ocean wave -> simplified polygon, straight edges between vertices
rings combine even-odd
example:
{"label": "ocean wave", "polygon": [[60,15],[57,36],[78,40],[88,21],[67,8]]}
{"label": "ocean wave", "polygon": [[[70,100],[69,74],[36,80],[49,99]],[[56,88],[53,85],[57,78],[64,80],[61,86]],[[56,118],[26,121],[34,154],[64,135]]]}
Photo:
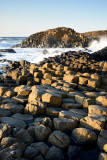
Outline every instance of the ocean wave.
{"label": "ocean wave", "polygon": [[93,40],[90,44],[88,48],[89,49],[93,51],[93,52],[96,51],[100,50],[105,47],[107,46],[107,36],[103,36],[98,40]]}

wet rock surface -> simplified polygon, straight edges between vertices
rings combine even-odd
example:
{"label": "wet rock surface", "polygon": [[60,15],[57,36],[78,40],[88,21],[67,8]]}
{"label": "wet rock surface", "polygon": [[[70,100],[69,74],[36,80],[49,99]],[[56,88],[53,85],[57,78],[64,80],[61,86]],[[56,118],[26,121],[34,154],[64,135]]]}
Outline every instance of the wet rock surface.
{"label": "wet rock surface", "polygon": [[6,53],[4,52],[9,53],[16,53],[15,50],[11,49],[0,49],[0,53]]}
{"label": "wet rock surface", "polygon": [[32,64],[25,61],[16,62],[11,62],[6,72],[6,76],[0,77],[0,148],[0,160],[30,160],[34,160],[38,159],[47,160],[55,160],[59,159],[72,160],[95,160],[102,159],[106,160],[107,154],[107,83],[107,71],[105,67],[107,62],[101,62],[87,53],[81,51],[77,52],[62,53],[62,55],[46,59],[38,64]]}

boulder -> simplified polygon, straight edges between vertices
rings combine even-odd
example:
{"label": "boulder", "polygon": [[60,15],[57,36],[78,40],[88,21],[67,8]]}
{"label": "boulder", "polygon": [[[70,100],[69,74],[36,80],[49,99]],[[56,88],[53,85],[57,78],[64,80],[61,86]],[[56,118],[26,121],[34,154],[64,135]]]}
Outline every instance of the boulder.
{"label": "boulder", "polygon": [[83,101],[85,100],[85,97],[81,95],[75,95],[75,101],[80,104],[83,105]]}
{"label": "boulder", "polygon": [[94,116],[92,117],[89,116],[85,117],[81,119],[80,118],[80,123],[83,127],[88,128],[94,130],[100,131],[100,130],[104,129],[106,123],[106,119],[105,119],[102,117],[97,117],[99,116],[95,117]]}
{"label": "boulder", "polygon": [[78,83],[78,81],[79,77],[74,75],[66,75],[65,73],[63,80],[67,81],[65,82],[74,83]]}
{"label": "boulder", "polygon": [[27,158],[29,158],[30,159],[34,157],[38,154],[38,150],[36,148],[29,146],[25,149],[24,153],[24,157]]}
{"label": "boulder", "polygon": [[28,96],[29,95],[31,91],[30,87],[23,85],[19,87],[18,88],[18,95],[21,96]]}
{"label": "boulder", "polygon": [[90,129],[82,128],[75,128],[72,132],[71,136],[75,143],[78,144],[84,144],[95,143],[97,139],[97,137],[95,133],[95,132]]}
{"label": "boulder", "polygon": [[18,130],[15,134],[14,137],[15,137],[19,139],[23,142],[27,144],[28,145],[32,143],[33,141],[33,139],[32,138],[26,130],[22,128],[23,129]]}
{"label": "boulder", "polygon": [[67,135],[60,131],[55,131],[51,133],[48,139],[49,143],[50,143],[58,147],[63,149],[64,148],[65,148],[69,145],[70,141],[69,137]]}
{"label": "boulder", "polygon": [[71,130],[75,128],[78,124],[76,120],[63,118],[59,119],[61,118],[54,118],[53,121],[53,126],[55,130],[66,131],[67,130]]}
{"label": "boulder", "polygon": [[59,114],[59,118],[62,118],[73,119],[78,121],[82,118],[88,115],[87,114],[87,113],[80,109],[71,109],[68,111],[61,111]]}
{"label": "boulder", "polygon": [[88,82],[87,86],[94,88],[99,88],[100,86],[100,82],[97,80],[89,79]]}
{"label": "boulder", "polygon": [[9,104],[2,104],[0,107],[0,108],[8,110],[13,114],[18,113],[23,113],[24,107],[23,105],[11,103],[7,103]]}
{"label": "boulder", "polygon": [[83,77],[79,77],[79,84],[82,85],[86,86],[88,82],[88,78]]}
{"label": "boulder", "polygon": [[42,124],[46,126],[46,127],[49,126],[47,127],[52,128],[52,120],[48,117],[38,117],[34,119],[34,123],[32,124],[37,125],[38,125]]}
{"label": "boulder", "polygon": [[52,79],[52,75],[49,73],[45,73],[44,75],[44,79]]}
{"label": "boulder", "polygon": [[49,149],[49,147],[43,142],[38,142],[36,143],[32,143],[30,146],[35,148],[41,155],[45,156]]}
{"label": "boulder", "polygon": [[22,156],[24,152],[26,145],[24,143],[20,142],[17,142],[8,147],[4,149],[0,150],[0,159],[3,160],[12,159],[13,160],[13,158],[19,158],[17,159],[22,158]]}
{"label": "boulder", "polygon": [[20,129],[21,128],[26,128],[27,125],[26,124],[24,121],[16,119],[17,118],[9,117],[2,117],[0,120],[1,122],[12,126],[13,127]]}
{"label": "boulder", "polygon": [[46,93],[42,95],[42,102],[45,102],[49,104],[50,105],[57,107],[59,107],[61,104],[62,97],[58,94],[52,93]]}
{"label": "boulder", "polygon": [[101,105],[105,107],[107,107],[107,96],[100,96],[96,98],[96,104]]}
{"label": "boulder", "polygon": [[26,114],[27,113],[28,113],[32,115],[40,115],[44,114],[46,106],[45,104],[40,101],[35,101],[31,103],[29,103],[27,104],[24,110]]}
{"label": "boulder", "polygon": [[36,125],[34,129],[35,134],[36,138],[38,141],[42,141],[46,140],[51,133],[51,129],[50,128],[45,126],[42,124],[38,125]]}
{"label": "boulder", "polygon": [[107,116],[107,108],[97,105],[89,105],[88,110],[89,114],[92,113],[90,114],[102,115]]}
{"label": "boulder", "polygon": [[31,101],[40,100],[38,101],[42,100],[42,96],[45,92],[45,89],[40,87],[41,88],[36,88],[32,90],[32,91],[29,95],[28,101],[30,102]]}
{"label": "boulder", "polygon": [[0,126],[0,141],[3,137],[4,138],[7,136],[11,135],[12,130],[12,126],[8,124],[5,124],[1,123]]}
{"label": "boulder", "polygon": [[52,146],[47,153],[45,157],[46,160],[56,160],[54,159],[59,160],[64,160],[64,156],[62,151],[60,151],[62,150],[57,147],[53,146]]}
{"label": "boulder", "polygon": [[2,137],[1,144],[2,149],[6,148],[10,146],[15,143],[21,141],[19,139],[12,137],[4,137],[3,139]]}
{"label": "boulder", "polygon": [[96,73],[92,74],[91,75],[91,79],[92,79],[96,80],[101,81],[101,76],[100,76]]}
{"label": "boulder", "polygon": [[99,136],[98,135],[97,145],[99,146],[100,150],[106,152],[107,154],[107,130],[103,130],[105,129],[101,130]]}

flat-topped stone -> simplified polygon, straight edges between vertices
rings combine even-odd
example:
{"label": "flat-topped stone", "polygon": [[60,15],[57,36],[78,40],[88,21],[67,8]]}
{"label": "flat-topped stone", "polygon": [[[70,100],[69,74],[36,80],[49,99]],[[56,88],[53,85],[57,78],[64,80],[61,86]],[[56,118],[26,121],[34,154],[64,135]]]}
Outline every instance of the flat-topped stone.
{"label": "flat-topped stone", "polygon": [[48,116],[59,117],[59,113],[65,109],[60,108],[48,107],[46,109],[46,115]]}
{"label": "flat-topped stone", "polygon": [[90,129],[82,128],[75,128],[72,132],[71,136],[75,143],[78,144],[86,144],[95,143],[97,139],[97,134],[96,136],[95,132]]}
{"label": "flat-topped stone", "polygon": [[51,93],[46,93],[42,95],[42,102],[44,102],[48,103],[48,104],[53,106],[58,107],[61,105],[62,98],[59,94]]}
{"label": "flat-topped stone", "polygon": [[102,115],[107,116],[107,108],[97,105],[90,105],[88,108],[88,112],[92,114]]}
{"label": "flat-topped stone", "polygon": [[94,130],[101,131],[99,130],[104,129],[106,123],[106,119],[105,119],[101,117],[92,117],[86,116],[88,117],[85,117],[81,119],[80,118],[80,123],[83,127],[88,128]]}
{"label": "flat-topped stone", "polygon": [[78,123],[77,122],[76,120],[63,118],[54,118],[53,121],[53,125],[56,131],[57,130],[63,131],[70,130],[71,130],[76,127]]}
{"label": "flat-topped stone", "polygon": [[31,122],[29,123],[33,122],[33,116],[28,114],[23,114],[17,113],[12,116],[12,117],[16,119],[22,120],[26,122]]}
{"label": "flat-topped stone", "polygon": [[68,110],[71,109],[75,109],[82,108],[82,105],[78,103],[62,103],[61,107]]}
{"label": "flat-topped stone", "polygon": [[2,117],[0,120],[2,123],[8,124],[16,128],[26,128],[27,125],[26,124],[24,121],[11,117]]}
{"label": "flat-topped stone", "polygon": [[107,107],[107,96],[100,96],[96,98],[96,103],[99,105],[103,105],[101,106]]}
{"label": "flat-topped stone", "polygon": [[79,121],[80,119],[88,115],[87,114],[87,113],[80,109],[71,109],[68,111],[61,111],[59,114],[59,118],[65,118],[77,120]]}
{"label": "flat-topped stone", "polygon": [[12,103],[8,103],[6,104],[2,104],[0,107],[0,108],[8,110],[13,114],[18,113],[22,113],[24,109],[24,106],[22,105]]}

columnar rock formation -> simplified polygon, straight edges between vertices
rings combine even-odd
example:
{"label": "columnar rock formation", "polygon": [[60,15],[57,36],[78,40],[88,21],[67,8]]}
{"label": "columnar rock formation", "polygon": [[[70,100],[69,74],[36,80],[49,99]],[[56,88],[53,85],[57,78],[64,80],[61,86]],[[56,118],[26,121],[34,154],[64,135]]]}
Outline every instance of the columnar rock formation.
{"label": "columnar rock formation", "polygon": [[52,29],[42,32],[37,33],[32,35],[23,41],[19,44],[14,47],[23,47],[21,48],[28,47],[45,48],[53,48],[51,47],[56,48],[58,47],[63,48],[78,47],[82,47],[87,46],[88,42],[87,38],[81,34],[76,32],[72,29],[63,27],[59,28]]}
{"label": "columnar rock formation", "polygon": [[100,62],[93,58],[90,54],[81,52],[67,52],[53,58],[46,59],[38,65],[27,62],[23,60],[19,62],[11,62],[6,71],[7,75],[0,78],[0,152],[0,160],[5,160],[9,159],[14,160],[58,160],[85,159],[89,160],[91,159],[98,160],[107,159],[107,88],[107,67],[107,62]]}
{"label": "columnar rock formation", "polygon": [[100,36],[107,36],[107,30],[102,31],[98,31],[83,33],[78,33],[76,32],[72,29],[71,28],[59,27],[60,28],[50,29],[46,31],[40,32],[39,32],[30,36],[19,44],[13,47],[19,47],[26,48],[24,47],[39,48],[57,48],[57,47],[61,48],[65,48],[80,47],[88,47],[88,44],[94,39],[99,39]]}
{"label": "columnar rock formation", "polygon": [[107,38],[107,30],[104,30],[100,31],[94,31],[82,33],[82,35],[87,36],[85,37],[96,39],[101,37],[102,36],[106,36]]}

